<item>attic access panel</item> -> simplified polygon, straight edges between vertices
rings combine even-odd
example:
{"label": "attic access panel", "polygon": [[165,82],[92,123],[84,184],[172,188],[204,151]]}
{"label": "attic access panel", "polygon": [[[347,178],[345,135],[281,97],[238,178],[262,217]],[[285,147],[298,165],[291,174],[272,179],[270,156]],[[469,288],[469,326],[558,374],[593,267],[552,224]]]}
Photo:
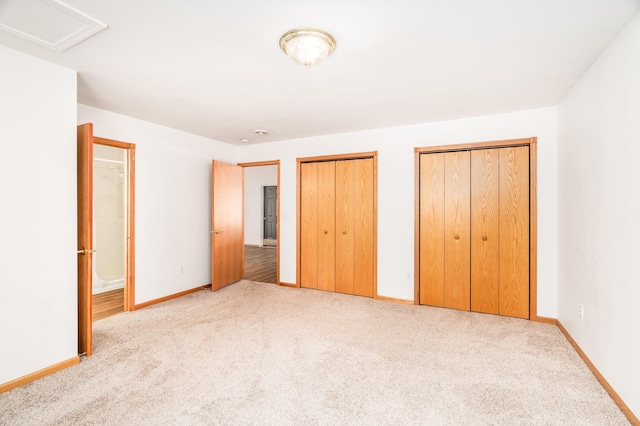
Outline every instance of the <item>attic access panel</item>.
{"label": "attic access panel", "polygon": [[107,28],[107,25],[92,17],[58,0],[4,0],[0,6],[0,29],[30,41],[47,47],[53,50],[61,52],[79,43]]}

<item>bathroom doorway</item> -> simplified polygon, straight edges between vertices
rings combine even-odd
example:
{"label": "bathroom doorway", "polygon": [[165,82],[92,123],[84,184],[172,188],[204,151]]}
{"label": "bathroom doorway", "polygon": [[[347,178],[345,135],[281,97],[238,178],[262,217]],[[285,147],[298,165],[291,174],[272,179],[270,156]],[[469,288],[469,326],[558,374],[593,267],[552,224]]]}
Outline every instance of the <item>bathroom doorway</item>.
{"label": "bathroom doorway", "polygon": [[123,148],[99,143],[99,138],[94,138],[93,160],[93,246],[96,250],[93,260],[92,273],[93,277],[92,294],[92,320],[96,321],[125,311],[124,300],[126,261],[127,212],[127,179],[128,172],[127,155],[127,150]]}
{"label": "bathroom doorway", "polygon": [[[116,167],[107,170],[117,175],[113,181],[123,178],[125,182],[125,217],[126,222],[123,226],[125,235],[124,260],[124,271],[123,310],[127,311],[135,309],[134,291],[135,281],[135,228],[134,224],[135,176],[135,144],[94,137],[92,122],[77,126],[77,168],[78,250],[78,354],[88,356],[92,355],[93,280],[98,273],[95,269],[94,257],[97,261],[97,240],[94,236],[94,147],[104,145],[124,150],[124,161],[119,158],[101,157],[102,163],[120,164],[124,163],[124,176],[118,176],[123,172]],[[104,275],[101,279],[114,285],[118,280]],[[102,282],[101,289],[105,288]]]}

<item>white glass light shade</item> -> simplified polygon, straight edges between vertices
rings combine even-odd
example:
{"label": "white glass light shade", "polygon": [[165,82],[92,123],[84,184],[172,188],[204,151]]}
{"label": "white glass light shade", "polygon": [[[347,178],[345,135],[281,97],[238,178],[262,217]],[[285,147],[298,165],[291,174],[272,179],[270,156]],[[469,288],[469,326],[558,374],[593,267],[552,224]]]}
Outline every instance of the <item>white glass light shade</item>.
{"label": "white glass light shade", "polygon": [[321,30],[310,28],[291,29],[280,38],[280,47],[291,58],[298,63],[308,67],[332,53],[336,46],[335,39],[329,34]]}

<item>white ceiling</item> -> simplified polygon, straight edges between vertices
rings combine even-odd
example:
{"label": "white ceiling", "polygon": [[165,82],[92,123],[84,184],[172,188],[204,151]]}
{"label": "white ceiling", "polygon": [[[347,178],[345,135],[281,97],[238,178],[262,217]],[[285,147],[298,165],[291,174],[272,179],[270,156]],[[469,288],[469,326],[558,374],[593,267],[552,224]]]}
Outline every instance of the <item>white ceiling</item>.
{"label": "white ceiling", "polygon": [[[109,28],[61,53],[0,30],[0,43],[78,71],[78,102],[234,144],[247,137],[255,143],[436,121],[555,105],[640,9],[640,0],[333,0],[319,1],[297,0],[62,0],[67,4],[107,24]],[[300,26],[318,27],[333,34],[338,44],[335,51],[327,60],[307,69],[288,59],[278,47],[279,37],[288,30]],[[255,129],[269,129],[267,137],[253,134]],[[0,0],[0,17],[8,0]],[[32,4],[42,0],[19,0]]]}

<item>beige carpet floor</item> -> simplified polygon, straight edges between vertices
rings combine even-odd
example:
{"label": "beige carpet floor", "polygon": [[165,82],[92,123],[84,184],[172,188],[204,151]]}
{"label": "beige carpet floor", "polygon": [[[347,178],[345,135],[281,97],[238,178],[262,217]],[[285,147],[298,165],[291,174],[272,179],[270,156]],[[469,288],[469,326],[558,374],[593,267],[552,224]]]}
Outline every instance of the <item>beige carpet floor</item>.
{"label": "beige carpet floor", "polygon": [[134,312],[120,314],[94,323],[94,356],[71,368],[0,395],[0,425],[95,425],[328,424],[529,425],[626,425],[627,420],[555,326],[502,317],[421,306],[411,306],[325,292],[241,281],[215,293],[206,290]]}

